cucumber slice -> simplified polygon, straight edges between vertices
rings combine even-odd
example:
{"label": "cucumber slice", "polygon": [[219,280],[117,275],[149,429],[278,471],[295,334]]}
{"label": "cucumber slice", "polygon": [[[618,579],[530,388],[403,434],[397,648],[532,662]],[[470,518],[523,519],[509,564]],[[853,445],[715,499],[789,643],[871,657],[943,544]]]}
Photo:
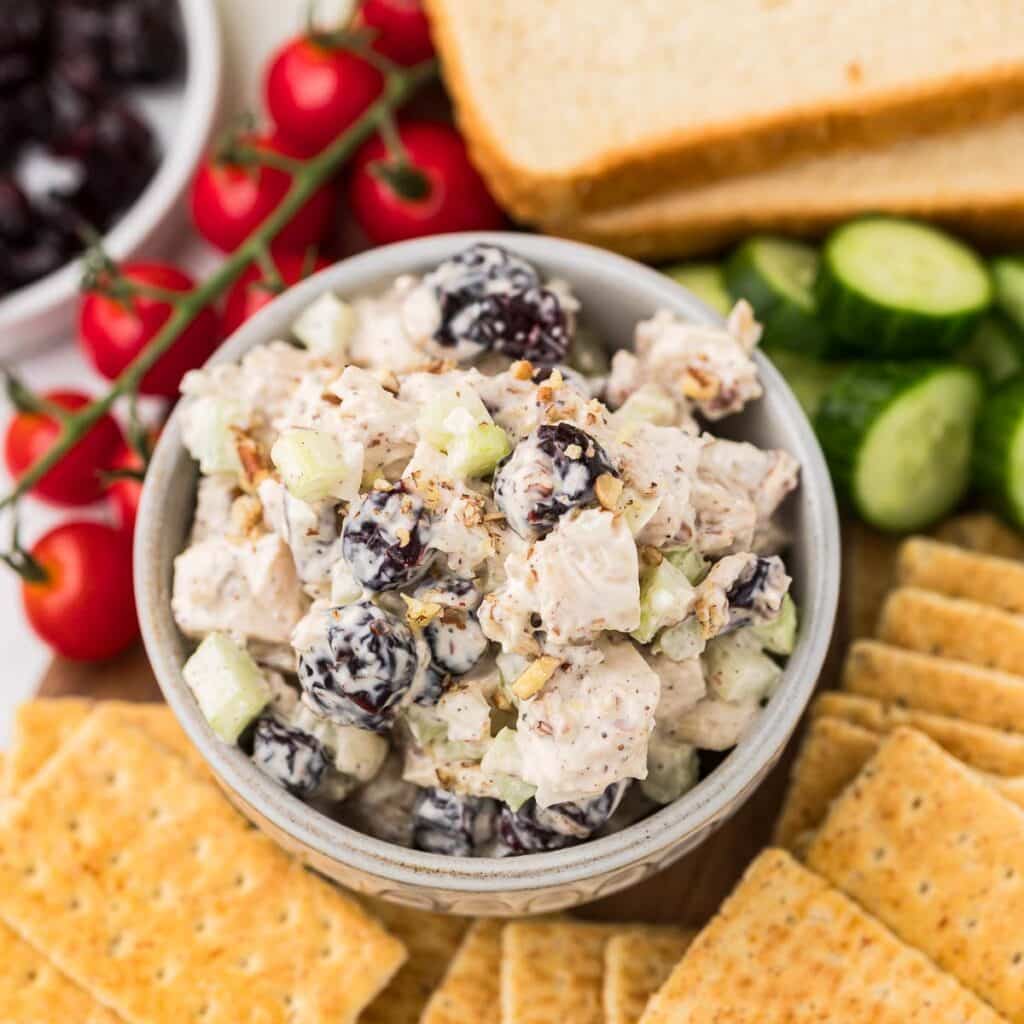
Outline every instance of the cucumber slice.
{"label": "cucumber slice", "polygon": [[733,304],[722,268],[712,263],[682,263],[663,268],[663,272],[677,283],[688,290],[706,305],[723,316],[727,316]]}
{"label": "cucumber slice", "polygon": [[205,638],[183,667],[183,677],[195,696],[200,709],[216,735],[225,743],[235,744],[243,731],[259,714],[271,700],[271,690],[251,655],[224,634],[212,633]]}
{"label": "cucumber slice", "polygon": [[765,348],[783,348],[811,355],[822,355],[830,352],[829,333],[820,320],[814,289],[820,262],[819,254],[814,247],[797,241],[771,236],[757,236],[743,243],[730,258],[726,272],[728,286],[734,298],[745,298],[750,302],[763,327],[762,344]]}
{"label": "cucumber slice", "polygon": [[829,390],[815,419],[818,435],[838,491],[868,523],[887,531],[905,531],[924,528],[946,515],[962,498],[968,486],[973,432],[983,390],[979,374],[967,367],[950,364],[918,363],[865,363],[852,366]]}
{"label": "cucumber slice", "polygon": [[906,358],[948,353],[969,337],[982,313],[992,304],[993,285],[985,265],[971,249],[938,229],[919,223],[894,218],[874,217],[851,222],[835,230],[825,244],[816,290],[823,320],[850,348],[876,358]]}
{"label": "cucumber slice", "polygon": [[1010,320],[1018,330],[1024,331],[1024,256],[1008,256],[997,258],[991,262],[991,271],[994,285],[996,305]]}
{"label": "cucumber slice", "polygon": [[998,385],[1024,370],[1024,339],[1007,317],[998,312],[992,312],[981,319],[970,339],[957,353],[958,360],[979,370],[990,385]]}
{"label": "cucumber slice", "polygon": [[1024,377],[1018,377],[1004,384],[989,396],[979,418],[974,457],[975,480],[980,490],[996,502],[1000,509],[1016,527],[1024,528]]}

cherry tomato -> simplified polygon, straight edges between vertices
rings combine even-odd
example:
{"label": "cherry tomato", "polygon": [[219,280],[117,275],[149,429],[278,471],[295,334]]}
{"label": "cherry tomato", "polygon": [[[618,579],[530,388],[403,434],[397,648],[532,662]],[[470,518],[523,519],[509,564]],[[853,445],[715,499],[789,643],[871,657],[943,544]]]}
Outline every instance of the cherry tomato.
{"label": "cherry tomato", "polygon": [[[160,299],[139,295],[123,300],[94,291],[84,294],[79,307],[78,334],[79,342],[88,359],[103,376],[113,380],[129,365],[172,315],[172,305]],[[186,372],[203,364],[216,348],[221,339],[219,319],[214,308],[204,308],[171,347],[144,376],[140,389],[142,393],[173,398],[177,396],[181,379]],[[178,268],[162,263],[126,263],[120,271],[127,280],[173,292],[188,292],[194,287],[194,280]]]}
{"label": "cherry tomato", "polygon": [[[225,304],[223,320],[223,328],[226,336],[234,333],[241,325],[273,300],[278,294],[267,280],[262,267],[254,263],[238,278],[228,293]],[[275,250],[273,254],[274,263],[285,286],[290,287],[311,274],[329,265],[327,260],[320,257],[310,258],[308,254],[299,252],[279,252]]]}
{"label": "cherry tomato", "polygon": [[[276,208],[290,188],[292,179],[286,171],[263,164],[240,164],[212,158],[202,164],[194,181],[190,198],[192,218],[199,233],[209,242],[223,251],[230,252],[239,247]],[[336,195],[331,185],[324,185],[314,193],[276,238],[284,247],[301,248],[318,243],[332,227]],[[262,136],[243,140],[257,148],[291,157],[302,157],[300,149],[278,136]]]}
{"label": "cherry tomato", "polygon": [[[114,479],[108,486],[108,497],[121,528],[130,534],[134,527],[142,490],[142,481],[125,476]],[[112,462],[109,469],[125,471],[142,471],[143,463],[137,452],[125,442]]]}
{"label": "cherry tomato", "polygon": [[92,661],[113,657],[131,645],[139,633],[133,592],[131,534],[96,522],[72,522],[51,530],[32,548],[31,555],[48,576],[44,582],[23,582],[22,599],[28,620],[38,635],[61,655],[75,660]]}
{"label": "cherry tomato", "polygon": [[[69,506],[86,505],[102,497],[105,487],[102,475],[110,466],[122,441],[121,431],[111,415],[104,415],[93,427],[32,489],[32,493],[55,504]],[[18,412],[9,423],[5,439],[5,461],[11,476],[18,480],[52,445],[60,432],[60,425],[54,417],[43,413]],[[45,399],[69,411],[77,410],[91,402],[87,395],[72,391],[54,391],[44,394]]]}
{"label": "cherry tomato", "polygon": [[408,65],[416,64],[433,56],[434,48],[430,34],[429,22],[419,0],[364,0],[359,11],[362,23],[377,31],[372,46],[377,52],[399,64]]}
{"label": "cherry tomato", "polygon": [[383,77],[377,69],[360,57],[340,47],[331,47],[307,36],[299,36],[286,43],[272,59],[266,73],[265,92],[267,108],[281,134],[308,154],[318,152],[346,130],[379,96],[383,87]]}
{"label": "cherry tomato", "polygon": [[427,191],[424,197],[407,198],[399,193],[399,188],[379,172],[388,159],[387,148],[379,137],[368,140],[356,154],[349,186],[349,202],[353,215],[373,243],[381,244],[438,233],[497,229],[504,225],[504,216],[469,159],[464,141],[454,129],[442,124],[419,121],[409,121],[399,125],[399,135],[412,164],[424,175]]}

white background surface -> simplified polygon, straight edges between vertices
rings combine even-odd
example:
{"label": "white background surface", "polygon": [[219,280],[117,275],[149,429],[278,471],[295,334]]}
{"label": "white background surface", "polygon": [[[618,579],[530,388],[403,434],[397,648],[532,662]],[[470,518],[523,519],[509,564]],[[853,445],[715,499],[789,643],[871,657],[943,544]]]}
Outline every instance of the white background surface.
{"label": "white background surface", "polygon": [[[257,110],[260,69],[269,52],[302,24],[307,0],[216,0],[221,12],[226,50],[224,117],[246,109]],[[35,637],[24,620],[19,595],[19,582],[15,575],[0,566],[0,649],[3,667],[0,676],[0,750],[8,745],[13,709],[33,691],[51,656],[45,646]],[[69,329],[67,340],[50,350],[15,365],[14,370],[29,383],[37,388],[70,387],[95,392],[104,384],[83,362]],[[66,514],[30,500],[22,505],[22,528],[24,541],[32,541],[69,514],[79,517],[78,509]],[[213,257],[199,242],[189,242],[182,251],[167,255],[196,270],[208,265]],[[11,410],[0,394],[0,427],[5,425]],[[7,478],[0,465],[0,487],[6,490]],[[103,516],[103,508],[89,514]]]}

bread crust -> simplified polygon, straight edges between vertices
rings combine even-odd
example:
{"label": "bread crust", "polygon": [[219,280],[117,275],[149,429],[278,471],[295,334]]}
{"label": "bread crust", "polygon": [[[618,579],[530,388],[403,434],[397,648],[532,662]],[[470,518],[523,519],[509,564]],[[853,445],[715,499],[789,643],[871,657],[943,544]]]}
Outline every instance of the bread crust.
{"label": "bread crust", "polygon": [[511,215],[528,223],[569,223],[589,212],[616,207],[670,187],[696,186],[724,178],[759,171],[809,153],[875,146],[908,135],[937,133],[999,117],[1024,104],[1024,60],[977,75],[952,75],[948,79],[867,97],[853,93],[827,106],[802,107],[704,130],[672,133],[614,151],[562,173],[547,173],[517,164],[491,129],[469,83],[446,0],[424,0],[458,123],[474,160],[494,194]]}

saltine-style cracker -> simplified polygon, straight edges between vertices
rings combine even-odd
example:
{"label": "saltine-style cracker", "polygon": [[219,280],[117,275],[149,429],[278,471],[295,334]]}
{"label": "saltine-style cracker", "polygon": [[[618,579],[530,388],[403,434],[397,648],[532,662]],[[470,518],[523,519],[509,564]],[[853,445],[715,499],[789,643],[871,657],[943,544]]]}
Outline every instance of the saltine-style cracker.
{"label": "saltine-style cracker", "polygon": [[949,753],[978,771],[1002,777],[1024,776],[1024,734],[1008,732],[928,712],[885,704],[869,698],[842,692],[825,692],[817,698],[810,709],[812,717],[839,718],[878,734],[887,734],[900,727],[914,728],[930,737]]}
{"label": "saltine-style cracker", "polygon": [[884,604],[877,639],[896,646],[1017,674],[1024,674],[1024,617],[976,603],[948,597],[913,588],[902,588],[891,593]]}
{"label": "saltine-style cracker", "polygon": [[605,947],[604,994],[605,1024],[637,1024],[651,998],[664,984],[696,935],[696,931],[670,927],[638,926],[612,936]]}
{"label": "saltine-style cracker", "polygon": [[918,588],[995,607],[1018,614],[1024,611],[1024,562],[971,551],[923,537],[912,537],[902,544],[897,555],[897,581],[900,586]]}
{"label": "saltine-style cracker", "polygon": [[121,1024],[121,1018],[100,1004],[81,988],[67,978],[45,958],[7,926],[0,924],[0,1024],[41,1024],[48,1021],[58,1024]]}
{"label": "saltine-style cracker", "polygon": [[442,981],[429,1000],[421,1019],[422,1024],[500,1024],[501,933],[505,925],[501,920],[479,919],[472,925],[455,955]]}
{"label": "saltine-style cracker", "polygon": [[20,705],[15,714],[13,742],[9,754],[3,793],[14,794],[43,767],[46,762],[97,708],[141,729],[170,750],[187,760],[192,767],[206,771],[203,760],[178,724],[170,708],[164,703],[141,703],[122,701],[106,701],[102,703],[80,698],[39,698]]}
{"label": "saltine-style cracker", "polygon": [[502,932],[501,1021],[505,1024],[603,1024],[603,988],[604,954],[606,943],[620,927],[556,919],[510,922]]}
{"label": "saltine-style cracker", "polygon": [[958,718],[993,728],[1024,733],[1024,677],[906,650],[870,640],[858,640],[850,647],[843,669],[842,687],[845,691],[864,697],[949,717]]}
{"label": "saltine-style cracker", "polygon": [[929,739],[910,729],[895,732],[834,804],[807,853],[807,865],[851,897],[896,934],[960,980],[1011,1021],[1024,1021],[1024,811],[1007,801]]}
{"label": "saltine-style cracker", "polygon": [[700,933],[641,1018],[643,1024],[845,1024],[995,1024],[1001,1019],[952,977],[936,968],[920,952],[905,945],[855,904],[780,850],[767,850],[757,858],[711,923]]}
{"label": "saltine-style cracker", "polygon": [[877,735],[863,728],[838,719],[820,717],[811,721],[791,771],[788,789],[775,829],[774,842],[792,851],[800,851],[809,831],[817,828],[824,817],[830,803],[856,776],[863,766],[877,750],[880,742]]}
{"label": "saltine-style cracker", "polygon": [[314,877],[238,816],[213,785],[201,779],[181,760],[119,717],[115,709],[98,708],[10,805],[0,830],[0,916],[77,983],[133,1024],[177,1024],[194,1018],[208,1024],[234,1024],[241,1020],[304,1024],[322,1021],[353,1022],[392,977],[404,959],[403,945],[336,888]]}
{"label": "saltine-style cracker", "polygon": [[365,900],[371,912],[407,948],[408,958],[384,991],[359,1015],[359,1024],[417,1024],[426,1005],[457,951],[470,923],[467,919],[408,908],[381,900]]}
{"label": "saltine-style cracker", "polygon": [[1005,558],[1024,559],[1024,535],[1005,525],[1001,520],[987,513],[969,513],[949,519],[932,532],[937,540],[959,547]]}

